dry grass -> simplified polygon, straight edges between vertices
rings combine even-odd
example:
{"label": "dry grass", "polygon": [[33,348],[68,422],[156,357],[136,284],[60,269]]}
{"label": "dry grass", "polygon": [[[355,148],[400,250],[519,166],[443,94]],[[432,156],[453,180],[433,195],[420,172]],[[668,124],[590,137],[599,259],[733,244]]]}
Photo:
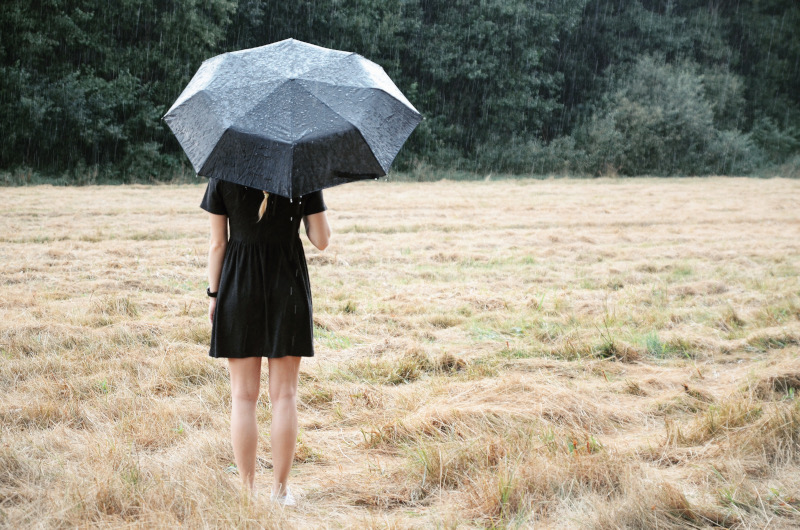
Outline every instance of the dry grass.
{"label": "dry grass", "polygon": [[[228,436],[230,396],[226,362],[208,358],[205,286],[206,217],[198,207],[203,186],[40,188],[4,188],[0,238],[0,430],[0,525],[10,527],[332,527],[397,528],[438,527],[740,528],[800,526],[800,222],[800,181],[711,178],[405,183],[357,183],[325,192],[335,238],[323,254],[306,245],[314,294],[317,357],[303,361],[299,401],[301,431],[292,479],[302,494],[298,508],[282,511],[241,499]],[[266,490],[271,478],[268,429],[270,414],[265,374],[258,414],[262,431],[257,482]]]}

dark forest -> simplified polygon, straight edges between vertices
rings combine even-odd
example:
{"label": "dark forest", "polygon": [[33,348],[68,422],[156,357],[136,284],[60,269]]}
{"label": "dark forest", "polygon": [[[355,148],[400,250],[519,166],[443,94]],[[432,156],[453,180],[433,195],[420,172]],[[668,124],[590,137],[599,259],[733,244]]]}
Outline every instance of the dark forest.
{"label": "dark forest", "polygon": [[381,65],[425,118],[400,153],[393,169],[412,172],[427,168],[523,174],[624,175],[668,175],[757,174],[769,169],[792,176],[800,172],[800,4],[793,0],[733,1],[705,0],[658,1],[580,0],[328,0],[284,2],[215,0],[38,0],[11,0],[0,11],[0,121],[3,139],[0,149],[0,169],[11,175],[31,174],[58,177],[67,182],[82,183],[91,177],[121,182],[171,180],[192,170],[175,139],[160,119],[204,59],[223,52],[263,45],[290,37],[331,48],[354,51]]}

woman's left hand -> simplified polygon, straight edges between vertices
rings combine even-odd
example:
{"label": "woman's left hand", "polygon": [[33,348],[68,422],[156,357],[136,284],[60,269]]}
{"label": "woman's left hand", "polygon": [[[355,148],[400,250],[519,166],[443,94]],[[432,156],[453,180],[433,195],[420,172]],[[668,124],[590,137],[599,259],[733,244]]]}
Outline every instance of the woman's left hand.
{"label": "woman's left hand", "polygon": [[216,304],[216,298],[211,298],[209,302],[209,308],[208,313],[209,317],[209,321],[213,324],[213,320]]}

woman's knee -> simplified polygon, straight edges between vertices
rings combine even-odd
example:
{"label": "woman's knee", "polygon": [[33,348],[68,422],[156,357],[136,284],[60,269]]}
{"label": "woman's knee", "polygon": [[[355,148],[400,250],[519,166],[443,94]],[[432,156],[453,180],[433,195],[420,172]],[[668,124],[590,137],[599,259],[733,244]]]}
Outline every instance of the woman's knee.
{"label": "woman's knee", "polygon": [[250,384],[240,384],[232,383],[231,394],[232,399],[238,401],[244,401],[252,403],[256,403],[260,393],[260,389],[258,384],[254,385]]}
{"label": "woman's knee", "polygon": [[273,405],[282,402],[294,402],[296,399],[297,390],[296,385],[293,385],[287,381],[287,384],[275,385],[277,388],[270,388],[269,391],[270,400]]}
{"label": "woman's knee", "polygon": [[231,396],[233,400],[255,403],[258,399],[260,391],[260,359],[255,360],[251,358],[230,360],[229,363],[231,378]]}
{"label": "woman's knee", "polygon": [[294,402],[296,398],[298,381],[300,358],[287,356],[282,358],[270,359],[269,364],[269,391],[270,401],[274,404],[282,402]]}

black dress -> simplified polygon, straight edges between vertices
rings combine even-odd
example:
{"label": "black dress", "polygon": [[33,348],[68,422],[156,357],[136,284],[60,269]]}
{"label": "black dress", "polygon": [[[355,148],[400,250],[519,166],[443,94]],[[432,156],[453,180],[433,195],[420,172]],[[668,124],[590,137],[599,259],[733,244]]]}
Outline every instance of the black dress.
{"label": "black dress", "polygon": [[302,217],[327,210],[322,193],[318,191],[291,200],[277,195],[270,195],[267,209],[262,220],[258,222],[258,210],[264,196],[261,190],[210,178],[200,207],[211,213],[229,216],[229,238],[221,271],[216,308],[214,313],[209,356],[229,358],[260,357],[276,358],[288,355],[308,357],[314,356],[313,339],[312,298],[305,256],[299,232]]}

